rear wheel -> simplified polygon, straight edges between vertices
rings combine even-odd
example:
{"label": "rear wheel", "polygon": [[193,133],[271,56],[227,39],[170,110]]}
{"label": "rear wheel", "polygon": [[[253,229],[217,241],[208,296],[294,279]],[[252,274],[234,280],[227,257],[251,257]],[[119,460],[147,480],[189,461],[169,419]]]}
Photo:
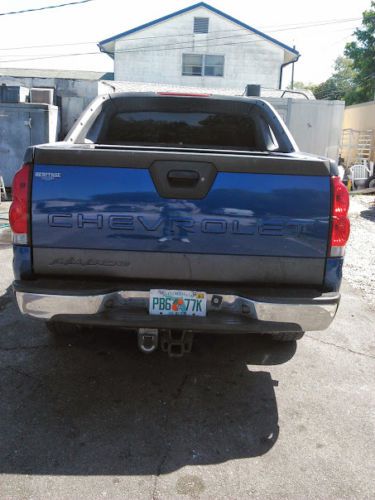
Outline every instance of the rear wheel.
{"label": "rear wheel", "polygon": [[373,176],[369,178],[367,182],[367,187],[370,188],[375,188],[375,176]]}
{"label": "rear wheel", "polygon": [[272,335],[272,339],[279,342],[291,342],[296,341],[302,338],[303,337],[305,332],[283,332],[285,333],[273,334]]}

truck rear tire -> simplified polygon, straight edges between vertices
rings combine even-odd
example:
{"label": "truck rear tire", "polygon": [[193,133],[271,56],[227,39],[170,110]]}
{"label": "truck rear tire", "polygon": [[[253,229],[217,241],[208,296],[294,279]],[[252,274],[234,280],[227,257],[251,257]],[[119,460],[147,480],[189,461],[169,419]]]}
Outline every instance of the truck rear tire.
{"label": "truck rear tire", "polygon": [[272,339],[279,342],[291,342],[296,341],[302,338],[303,337],[305,332],[283,332],[285,333],[273,334],[272,335]]}

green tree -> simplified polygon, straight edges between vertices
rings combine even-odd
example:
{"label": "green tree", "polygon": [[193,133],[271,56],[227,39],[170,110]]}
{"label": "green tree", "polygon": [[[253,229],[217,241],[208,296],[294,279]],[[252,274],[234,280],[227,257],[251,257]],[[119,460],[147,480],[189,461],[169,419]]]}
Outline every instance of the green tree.
{"label": "green tree", "polygon": [[314,86],[311,89],[317,99],[342,100],[353,91],[354,83],[356,74],[353,68],[352,61],[348,57],[339,56],[336,60],[334,66],[334,71],[331,77],[330,77],[325,81]]}
{"label": "green tree", "polygon": [[[347,44],[345,48],[344,55],[337,58],[335,62],[333,74],[325,81],[319,84],[315,85],[310,84],[306,85],[302,84],[301,88],[306,88],[311,89],[317,99],[345,100],[347,105],[369,101],[375,99],[375,1],[372,0],[370,9],[363,13],[362,23],[361,27],[356,29],[354,33],[355,40]],[[297,88],[297,82],[294,87]]]}
{"label": "green tree", "polygon": [[347,44],[344,52],[347,57],[351,59],[353,68],[355,73],[353,88],[345,95],[347,104],[359,103],[369,101],[375,99],[375,6],[375,1],[372,0],[370,9],[365,11],[362,18],[362,26],[356,29],[354,33],[355,40]]}
{"label": "green tree", "polygon": [[316,86],[317,85],[310,82],[309,83],[305,83],[301,81],[295,81],[293,85],[293,89],[292,88],[291,84],[290,84],[286,87],[288,90],[297,90],[295,91],[302,90],[309,90],[314,92]]}

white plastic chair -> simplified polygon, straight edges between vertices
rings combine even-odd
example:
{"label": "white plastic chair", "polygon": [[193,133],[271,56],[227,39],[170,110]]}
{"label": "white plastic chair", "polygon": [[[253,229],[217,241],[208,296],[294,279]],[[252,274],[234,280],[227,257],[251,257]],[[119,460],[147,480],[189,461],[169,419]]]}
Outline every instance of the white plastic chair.
{"label": "white plastic chair", "polygon": [[352,182],[364,180],[366,180],[370,177],[371,173],[371,169],[367,166],[367,162],[365,162],[360,164],[356,164],[351,167],[350,168],[351,174],[351,178]]}

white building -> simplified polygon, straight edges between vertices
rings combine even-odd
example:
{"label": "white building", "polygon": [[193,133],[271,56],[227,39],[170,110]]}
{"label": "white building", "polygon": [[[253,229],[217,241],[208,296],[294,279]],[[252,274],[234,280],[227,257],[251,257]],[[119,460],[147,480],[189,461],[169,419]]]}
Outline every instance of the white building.
{"label": "white building", "polygon": [[100,49],[114,59],[114,72],[115,80],[135,82],[163,83],[210,88],[230,88],[243,90],[247,84],[258,84],[266,88],[280,88],[283,67],[298,60],[299,54],[296,50],[246,24],[203,2],[193,5],[102,41],[98,44]]}

